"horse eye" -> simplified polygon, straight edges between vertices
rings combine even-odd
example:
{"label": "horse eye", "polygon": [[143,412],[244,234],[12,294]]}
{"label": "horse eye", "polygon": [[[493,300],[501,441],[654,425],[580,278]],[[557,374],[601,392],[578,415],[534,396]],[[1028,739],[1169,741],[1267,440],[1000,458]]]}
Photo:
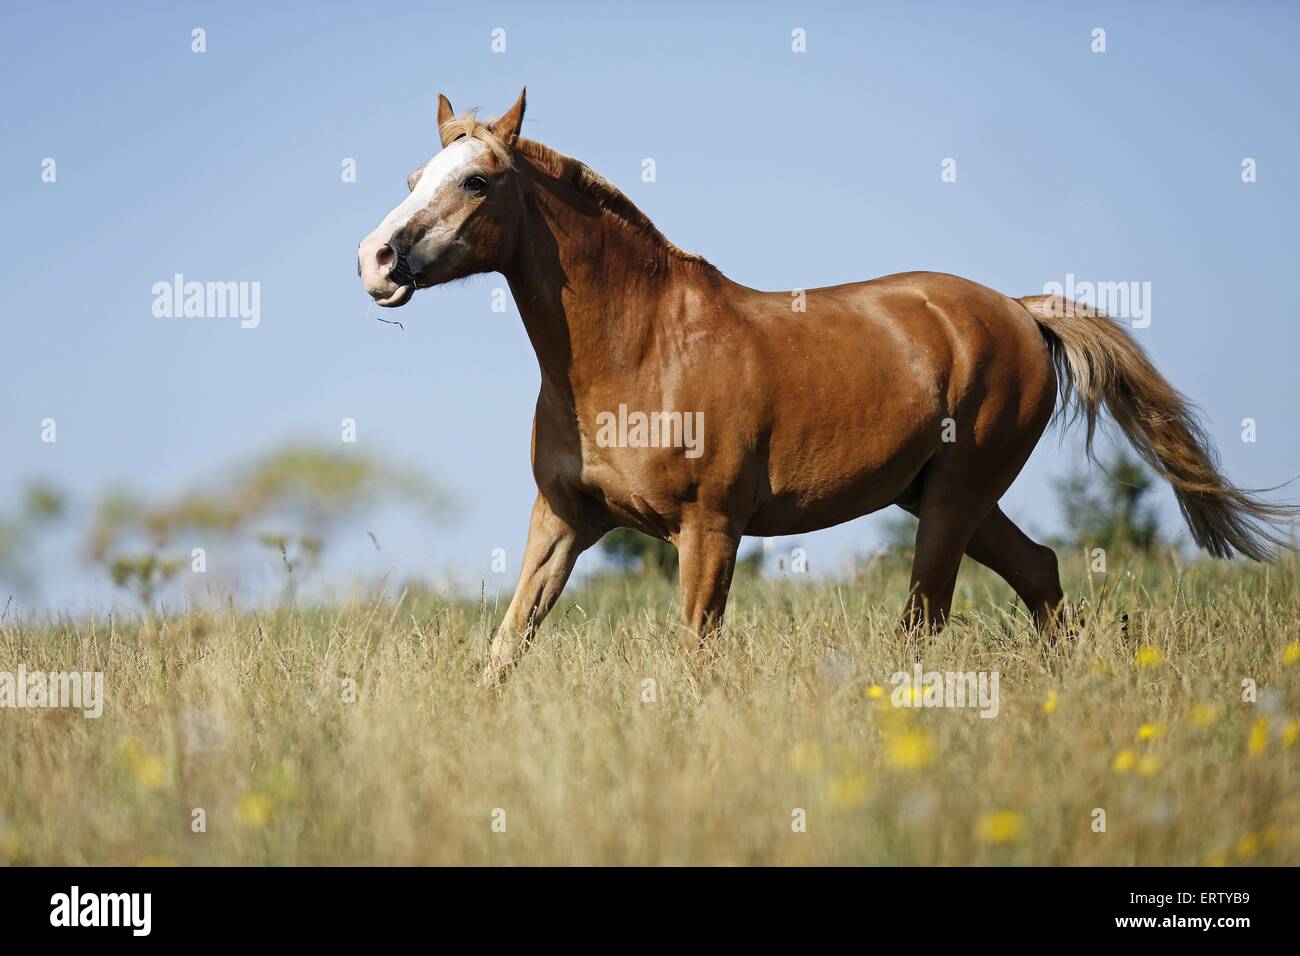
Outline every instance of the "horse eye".
{"label": "horse eye", "polygon": [[487,189],[487,181],[484,177],[475,175],[467,178],[462,184],[465,189],[471,192],[481,194]]}

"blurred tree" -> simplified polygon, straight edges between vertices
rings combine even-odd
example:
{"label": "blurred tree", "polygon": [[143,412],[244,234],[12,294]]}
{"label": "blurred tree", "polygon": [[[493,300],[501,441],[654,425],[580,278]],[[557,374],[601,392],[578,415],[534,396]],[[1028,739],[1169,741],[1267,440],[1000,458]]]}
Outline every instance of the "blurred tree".
{"label": "blurred tree", "polygon": [[1130,547],[1143,552],[1150,552],[1160,545],[1159,518],[1150,497],[1155,488],[1155,478],[1147,467],[1125,450],[1116,448],[1098,470],[1100,475],[1081,468],[1054,483],[1064,520],[1071,537],[1069,542],[1077,547],[1100,548]]}
{"label": "blurred tree", "polygon": [[[279,552],[288,573],[315,565],[328,535],[342,519],[397,499],[428,514],[438,513],[445,497],[421,474],[357,452],[305,446],[288,446],[234,469],[224,481],[161,503],[150,503],[131,491],[115,490],[103,498],[96,512],[86,544],[91,559],[106,566],[117,585],[132,589],[148,604],[156,590],[189,561],[188,543],[194,540],[245,536]],[[183,537],[186,558],[163,555]]]}
{"label": "blurred tree", "polygon": [[27,578],[22,568],[21,556],[24,550],[22,539],[23,531],[14,521],[6,516],[0,515],[0,579],[23,585],[27,585]]}
{"label": "blurred tree", "polygon": [[672,544],[649,536],[629,528],[617,528],[607,533],[600,541],[600,547],[613,563],[625,572],[638,572],[670,578],[676,575],[678,566],[678,551]]}
{"label": "blurred tree", "polygon": [[36,551],[40,535],[65,515],[67,508],[66,495],[53,484],[42,479],[27,484],[22,494],[22,503],[14,515],[0,515],[0,580],[8,581],[24,591],[35,587],[35,578],[31,571],[36,562]]}
{"label": "blurred tree", "polygon": [[110,549],[132,534],[143,534],[157,547],[165,546],[182,531],[234,532],[255,523],[271,521],[295,526],[318,540],[343,516],[387,500],[402,499],[432,513],[443,504],[443,496],[420,474],[360,453],[291,445],[238,468],[217,488],[189,493],[166,503],[148,504],[132,492],[114,491],[102,500],[91,529],[87,548],[94,559],[102,562]]}
{"label": "blurred tree", "polygon": [[178,558],[166,558],[151,553],[134,556],[117,556],[108,561],[108,571],[115,585],[133,591],[145,605],[150,605],[157,589],[171,580],[185,565],[185,560]]}
{"label": "blurred tree", "polygon": [[64,493],[49,481],[37,480],[28,483],[24,491],[22,514],[24,520],[32,525],[44,525],[63,517],[67,509],[66,497]]}
{"label": "blurred tree", "polygon": [[888,560],[910,562],[915,549],[916,531],[919,523],[916,517],[900,508],[885,521],[881,528],[882,546]]}

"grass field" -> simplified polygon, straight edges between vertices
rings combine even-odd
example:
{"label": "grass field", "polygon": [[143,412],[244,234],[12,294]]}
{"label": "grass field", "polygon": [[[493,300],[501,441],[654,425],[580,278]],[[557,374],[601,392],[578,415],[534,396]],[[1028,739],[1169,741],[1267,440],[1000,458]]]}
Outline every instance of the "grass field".
{"label": "grass field", "polygon": [[[1300,864],[1300,590],[1295,559],[1274,567],[1113,557],[1109,574],[1089,574],[1080,560],[1063,562],[1068,594],[1086,602],[1081,633],[1052,647],[1040,642],[1005,586],[975,566],[963,569],[951,627],[940,636],[904,642],[893,631],[906,588],[906,566],[884,560],[839,583],[757,579],[736,585],[718,658],[703,669],[676,656],[677,612],[673,587],[651,578],[606,579],[566,591],[529,657],[501,693],[476,686],[487,642],[503,605],[445,601],[423,592],[357,600],[344,607],[22,622],[9,612],[0,626],[0,670],[103,670],[108,703],[97,721],[66,710],[0,710],[0,861],[12,864]],[[973,710],[895,708],[890,675],[919,661],[928,670],[1000,672],[1000,714],[984,720]],[[1255,702],[1242,701],[1247,678],[1258,686]]]}

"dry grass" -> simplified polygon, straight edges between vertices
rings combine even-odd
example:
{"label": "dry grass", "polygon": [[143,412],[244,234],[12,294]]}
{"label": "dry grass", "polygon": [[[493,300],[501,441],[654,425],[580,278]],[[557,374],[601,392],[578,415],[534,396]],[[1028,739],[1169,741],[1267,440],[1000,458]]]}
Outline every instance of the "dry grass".
{"label": "dry grass", "polygon": [[[108,703],[99,721],[65,711],[0,710],[0,862],[46,864],[1003,864],[1300,864],[1297,715],[1300,710],[1300,563],[1256,566],[1113,560],[1109,576],[1067,567],[1067,591],[1089,599],[1086,626],[1074,640],[1044,647],[1002,585],[976,568],[963,571],[953,625],[940,637],[903,645],[892,631],[906,583],[906,570],[882,563],[837,586],[794,580],[738,585],[721,654],[702,671],[676,658],[676,607],[668,585],[643,581],[607,581],[568,591],[530,656],[502,693],[481,691],[475,683],[497,609],[418,595],[264,614],[200,611],[168,619],[5,622],[0,629],[0,670],[104,670]],[[920,656],[926,669],[1001,672],[1000,716],[981,720],[972,710],[895,710],[888,677]],[[1258,703],[1241,701],[1245,677],[1258,682]],[[206,810],[206,833],[191,832],[193,808]],[[806,811],[806,833],[791,832],[794,808]],[[1092,831],[1094,807],[1106,811],[1106,833]],[[491,829],[496,809],[505,810],[505,833]],[[354,703],[341,690],[349,677],[358,685]],[[647,679],[655,681],[656,701],[643,701]]]}

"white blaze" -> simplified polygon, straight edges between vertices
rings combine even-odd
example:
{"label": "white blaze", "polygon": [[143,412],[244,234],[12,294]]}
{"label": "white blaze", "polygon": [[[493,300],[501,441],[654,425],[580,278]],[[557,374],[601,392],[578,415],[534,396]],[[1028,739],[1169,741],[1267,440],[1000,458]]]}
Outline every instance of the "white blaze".
{"label": "white blaze", "polygon": [[480,156],[487,150],[487,146],[477,139],[463,138],[452,143],[436,155],[426,166],[415,188],[406,199],[389,213],[372,235],[385,243],[415,215],[430,204],[444,183],[457,183],[467,168],[476,164]]}

